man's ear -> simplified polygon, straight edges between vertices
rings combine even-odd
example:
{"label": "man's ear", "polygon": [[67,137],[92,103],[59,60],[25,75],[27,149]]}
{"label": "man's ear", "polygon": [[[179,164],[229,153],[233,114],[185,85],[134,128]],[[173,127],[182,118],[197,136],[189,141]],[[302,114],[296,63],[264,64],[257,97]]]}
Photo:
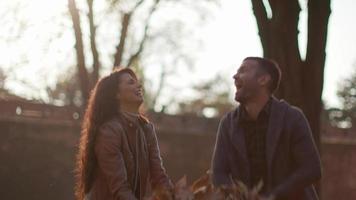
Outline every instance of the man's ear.
{"label": "man's ear", "polygon": [[271,80],[271,76],[268,74],[263,74],[265,75],[261,75],[258,80],[258,81],[260,84],[260,85],[264,86],[268,85]]}

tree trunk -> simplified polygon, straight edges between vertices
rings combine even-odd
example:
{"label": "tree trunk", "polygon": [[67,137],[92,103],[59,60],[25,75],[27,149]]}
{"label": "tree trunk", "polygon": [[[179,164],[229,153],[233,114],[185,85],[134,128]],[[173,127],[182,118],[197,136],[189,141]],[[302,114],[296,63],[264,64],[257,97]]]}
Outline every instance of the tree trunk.
{"label": "tree trunk", "polygon": [[[320,132],[320,117],[322,106],[322,102],[321,98],[322,94],[324,77],[324,69],[326,53],[325,52],[327,37],[328,20],[331,12],[330,5],[330,0],[308,0],[308,39],[306,59],[303,66],[302,87],[305,88],[305,96],[306,96],[304,104],[306,115],[310,121],[313,132],[318,133]],[[320,149],[320,137],[314,137],[317,142]]]}
{"label": "tree trunk", "polygon": [[309,122],[316,144],[320,152],[320,117],[322,106],[322,99],[323,79],[325,59],[325,52],[328,21],[330,13],[330,0],[308,0],[308,39],[306,59],[302,61],[298,46],[298,25],[300,9],[298,0],[268,0],[272,11],[272,18],[268,18],[266,10],[262,0],[251,0],[255,17],[257,21],[260,37],[264,53],[264,57],[273,59],[278,62],[282,71],[282,78],[280,87],[276,94],[277,97],[285,99],[292,104],[301,108],[305,114]]}
{"label": "tree trunk", "polygon": [[78,80],[79,78],[83,101],[83,107],[85,107],[86,106],[89,95],[90,86],[88,73],[86,67],[84,53],[84,51],[82,33],[80,25],[80,19],[79,12],[76,6],[75,0],[68,0],[68,5],[71,16],[72,19],[76,42],[75,46],[77,58]]}

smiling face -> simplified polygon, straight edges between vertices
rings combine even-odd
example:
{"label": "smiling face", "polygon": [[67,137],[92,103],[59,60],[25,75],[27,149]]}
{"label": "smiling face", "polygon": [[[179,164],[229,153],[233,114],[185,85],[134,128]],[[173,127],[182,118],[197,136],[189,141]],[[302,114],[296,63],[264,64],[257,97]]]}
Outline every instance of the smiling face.
{"label": "smiling face", "polygon": [[257,62],[253,60],[246,60],[242,62],[242,63],[236,74],[233,77],[235,84],[236,89],[235,98],[236,101],[241,103],[245,103],[255,98],[257,98],[261,91],[264,87],[266,84],[266,77],[260,75],[259,71],[259,67]]}
{"label": "smiling face", "polygon": [[119,81],[117,97],[120,103],[120,106],[126,106],[135,107],[139,108],[143,101],[143,92],[141,83],[135,77],[128,73],[125,73],[120,76]]}

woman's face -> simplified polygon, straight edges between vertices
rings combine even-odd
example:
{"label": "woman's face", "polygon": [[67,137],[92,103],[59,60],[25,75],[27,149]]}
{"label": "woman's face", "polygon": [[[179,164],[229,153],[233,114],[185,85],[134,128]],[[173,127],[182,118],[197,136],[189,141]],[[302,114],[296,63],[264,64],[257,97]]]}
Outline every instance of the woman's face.
{"label": "woman's face", "polygon": [[123,106],[127,105],[140,107],[139,106],[142,104],[143,100],[143,92],[141,83],[137,80],[130,74],[129,73],[125,73],[120,76],[119,81],[118,92],[117,97],[120,102],[121,105]]}

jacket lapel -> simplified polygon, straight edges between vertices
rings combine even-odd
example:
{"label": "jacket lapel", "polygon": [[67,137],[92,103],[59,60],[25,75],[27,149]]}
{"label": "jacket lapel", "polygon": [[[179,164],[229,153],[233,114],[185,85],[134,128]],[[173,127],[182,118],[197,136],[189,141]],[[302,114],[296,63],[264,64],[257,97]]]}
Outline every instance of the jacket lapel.
{"label": "jacket lapel", "polygon": [[282,129],[282,128],[285,112],[287,108],[286,104],[283,100],[281,101],[278,100],[274,97],[272,97],[271,111],[269,120],[269,124],[266,137],[266,153],[267,163],[268,169],[271,169],[273,157]]}

